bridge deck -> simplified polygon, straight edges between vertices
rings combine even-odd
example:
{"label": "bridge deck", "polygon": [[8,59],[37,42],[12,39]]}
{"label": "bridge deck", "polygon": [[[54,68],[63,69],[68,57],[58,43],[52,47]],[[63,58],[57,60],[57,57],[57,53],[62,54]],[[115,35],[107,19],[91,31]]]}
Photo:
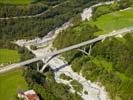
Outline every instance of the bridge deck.
{"label": "bridge deck", "polygon": [[31,63],[38,61],[44,58],[52,57],[52,56],[60,54],[71,50],[76,49],[89,44],[94,43],[98,41],[102,40],[108,37],[114,36],[125,33],[133,31],[133,28],[125,28],[123,29],[109,33],[109,34],[102,35],[98,37],[84,42],[77,44],[64,48],[57,51],[55,51],[46,55],[39,57],[38,57],[31,59],[18,63],[10,65],[0,69],[0,73],[2,73],[8,71],[12,69],[18,68]]}

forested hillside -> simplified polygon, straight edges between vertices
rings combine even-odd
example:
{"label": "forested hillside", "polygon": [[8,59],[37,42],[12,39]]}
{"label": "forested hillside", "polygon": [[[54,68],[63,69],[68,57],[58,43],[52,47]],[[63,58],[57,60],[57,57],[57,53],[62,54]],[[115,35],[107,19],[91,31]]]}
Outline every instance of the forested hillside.
{"label": "forested hillside", "polygon": [[61,3],[63,3],[63,1],[65,2],[66,0],[56,0],[52,1],[46,0],[41,0],[37,2],[37,0],[34,1],[34,0],[29,4],[25,4],[25,6],[23,3],[18,5],[19,4],[14,4],[6,3],[8,4],[4,3],[6,4],[1,3],[0,6],[1,7],[0,12],[0,17],[7,17],[22,16],[29,15],[33,15],[44,12],[49,8],[53,8],[52,7]]}
{"label": "forested hillside", "polygon": [[[24,71],[24,75],[25,79],[27,82],[30,88],[34,89],[38,94],[41,100],[82,100],[82,98],[76,93],[71,93],[69,89],[71,88],[67,85],[65,85],[61,83],[57,83],[54,78],[54,74],[52,70],[51,70],[49,66],[45,71],[44,74],[42,74],[36,71],[36,63],[32,63],[34,64],[30,64],[29,68],[28,68]],[[42,62],[36,62],[39,63],[40,67],[42,67]]]}
{"label": "forested hillside", "polygon": [[[68,62],[72,65],[72,69],[76,72],[78,73],[82,73],[82,74],[85,78],[94,82],[99,82],[105,87],[109,94],[111,99],[114,100],[132,100],[133,98],[132,92],[133,84],[133,56],[132,58],[133,52],[133,44],[132,46],[133,38],[133,33],[127,33],[125,36],[121,37],[122,38],[118,37],[117,38],[113,37],[107,39],[102,42],[100,42],[93,44],[92,45],[91,55],[90,56],[86,55],[79,51],[75,50],[64,53],[63,55]],[[54,42],[54,46],[58,49],[59,49],[78,43],[97,37],[96,33],[100,32],[104,32],[104,30],[108,30],[105,28],[114,26],[113,27],[114,30],[118,28],[118,29],[122,27],[120,26],[126,27],[132,24],[133,26],[133,21],[129,21],[131,22],[126,24],[120,22],[121,26],[113,25],[119,22],[113,22],[113,19],[110,19],[105,25],[103,19],[100,19],[103,17],[109,19],[110,16],[116,18],[118,17],[117,15],[119,14],[119,19],[121,20],[126,19],[132,18],[132,14],[130,17],[130,12],[132,12],[132,8],[131,10],[124,11],[120,13],[116,12],[117,13],[108,14],[102,13],[106,15],[105,16],[101,15],[100,16],[93,20],[95,24],[93,24],[88,21],[76,23],[77,24],[60,33]],[[89,46],[86,46],[86,52],[90,51],[89,50]],[[96,9],[100,9],[107,6],[104,5]],[[121,17],[126,13],[123,12],[127,12],[125,18]],[[99,12],[95,12],[94,14],[98,13]],[[96,22],[98,19],[99,23]],[[101,25],[102,23],[102,27],[99,27]],[[105,13],[109,13],[111,12],[107,12]],[[98,28],[96,25],[98,24]]]}
{"label": "forested hillside", "polygon": [[4,4],[0,4],[0,8],[1,8],[0,12],[0,16],[3,17],[17,16],[26,15],[30,15],[37,14],[43,12],[40,16],[33,18],[18,18],[14,19],[2,20],[0,19],[0,40],[0,44],[4,45],[8,43],[10,41],[16,39],[28,38],[41,37],[45,36],[49,31],[53,30],[57,27],[61,26],[61,25],[69,20],[73,17],[78,15],[84,8],[88,7],[93,4],[96,3],[103,1],[109,1],[107,0],[94,0],[96,1],[90,0],[57,0],[53,1],[49,0],[45,1],[42,0],[42,1],[27,5],[22,5]]}
{"label": "forested hillside", "polygon": [[[80,19],[80,14],[83,10],[85,8],[89,7],[94,4],[98,3],[102,1],[112,1],[110,0],[38,0],[33,0],[33,2],[26,4],[20,4],[0,3],[0,18],[7,17],[17,17],[12,19],[0,19],[0,48],[6,48],[13,49],[17,50],[20,55],[20,61],[26,60],[34,57],[34,55],[27,49],[23,47],[18,47],[10,42],[17,39],[24,39],[22,38],[31,39],[37,37],[42,37],[46,35],[49,31],[53,30],[57,27],[61,26],[64,23],[70,20],[72,21],[74,25],[63,31],[58,35],[53,44],[55,48],[59,49],[94,38],[99,34],[96,35],[96,33],[102,33],[125,27],[127,27],[133,23],[132,18],[133,18],[132,11],[132,7],[128,12],[130,12],[130,16],[126,13],[111,13],[112,12],[120,10],[131,6],[130,0],[122,0],[122,2],[109,5],[100,6],[93,9],[93,15],[91,21],[87,21],[81,22]],[[133,86],[133,56],[132,58],[133,52],[133,33],[128,33],[122,37],[112,37],[107,39],[102,42],[99,42],[92,44],[91,56],[86,55],[81,52],[77,50],[70,51],[63,54],[68,63],[72,65],[72,68],[75,72],[80,73],[87,79],[93,82],[97,82],[105,87],[109,95],[112,100],[133,100],[132,90]],[[81,100],[81,97],[76,93],[70,93],[70,87],[61,83],[57,83],[54,78],[54,74],[52,69],[48,66],[44,71],[44,73],[40,73],[36,71],[38,65],[40,69],[45,64],[40,61],[25,66],[28,66],[24,70],[23,76],[28,84],[29,88],[34,89],[39,96],[41,100]],[[126,22],[122,23],[124,21],[120,19],[120,24],[124,24],[121,28],[115,20],[121,17]],[[40,14],[39,16],[32,18],[16,18],[22,16],[30,16]],[[110,16],[114,16],[109,22],[111,23],[104,24],[105,18],[110,18]],[[89,45],[85,47],[87,52],[89,52]],[[76,83],[72,80],[73,85]],[[98,27],[103,25],[105,27]],[[109,31],[110,26],[112,28]]]}
{"label": "forested hillside", "polygon": [[[22,48],[15,45],[11,42],[15,40],[16,39],[22,39],[24,38],[29,39],[37,37],[41,37],[45,36],[48,32],[55,29],[55,28],[60,26],[69,20],[73,17],[74,17],[81,12],[86,7],[90,7],[88,6],[103,0],[97,0],[96,2],[92,2],[93,0],[87,1],[89,0],[39,0],[39,2],[35,2],[30,4],[25,5],[23,4],[13,4],[7,3],[9,4],[4,3],[0,3],[0,17],[3,18],[16,17],[15,19],[10,19],[6,20],[0,19],[0,48],[5,48],[12,49],[20,54],[20,61],[26,60],[34,57],[34,56],[30,51],[23,47]],[[81,100],[81,97],[76,93],[74,94],[69,92],[70,87],[67,86],[63,84],[59,84],[55,81],[53,72],[49,71],[44,75],[41,74],[36,71],[36,68],[29,68],[30,69],[26,69],[24,75],[26,80],[29,85],[29,87],[35,90],[39,96],[41,100],[56,100],[54,99],[61,100]],[[40,14],[40,16],[33,18],[17,18],[17,17],[24,16],[28,16],[37,15],[35,14]],[[36,67],[36,63],[33,65]],[[8,93],[9,91],[13,89],[9,89]],[[4,97],[1,99],[4,100]],[[15,77],[17,76],[13,76],[11,77]],[[15,80],[13,83],[15,84]],[[4,85],[5,87],[8,85]],[[5,60],[7,60],[6,57]]]}
{"label": "forested hillside", "polygon": [[[133,64],[133,60],[132,56],[133,52],[133,47],[132,43],[133,41],[133,37],[132,33],[126,35],[122,38],[110,38],[101,43],[101,42],[94,44],[92,49],[91,56],[88,56],[84,54],[81,52],[75,50],[63,54],[66,59],[72,66],[73,70],[79,73],[81,72],[86,79],[96,82],[99,82],[106,87],[107,91],[109,92],[110,96],[113,100],[118,100],[116,99],[120,98],[123,100],[132,100],[133,97],[131,93],[133,92],[131,88],[133,88]],[[89,37],[90,33],[92,37],[93,36],[92,32],[87,31],[87,29],[86,30],[86,35],[84,32],[85,30],[83,30],[81,29],[85,27],[79,28],[82,30],[77,32],[76,27],[73,28],[68,30],[62,33],[61,34],[60,36],[66,37],[64,38],[57,38],[54,45],[59,49],[60,48],[66,47],[72,44],[74,44],[83,41],[82,39],[86,40],[88,35],[88,39],[90,39]],[[87,48],[86,50],[88,53],[89,47],[89,46],[85,47]],[[90,26],[86,27],[88,28]],[[86,38],[83,37],[85,36]]]}

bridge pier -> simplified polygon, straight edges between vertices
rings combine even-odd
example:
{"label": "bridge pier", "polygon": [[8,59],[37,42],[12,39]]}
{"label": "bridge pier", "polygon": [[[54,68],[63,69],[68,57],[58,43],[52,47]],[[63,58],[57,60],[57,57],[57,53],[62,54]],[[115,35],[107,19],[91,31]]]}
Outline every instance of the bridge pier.
{"label": "bridge pier", "polygon": [[51,60],[56,56],[58,55],[53,55],[55,56],[49,57],[49,58],[45,60],[44,58],[43,61],[45,64],[45,65],[38,71],[42,73],[44,70],[48,65]]}
{"label": "bridge pier", "polygon": [[82,49],[79,48],[76,50],[80,51],[89,56],[91,55],[91,51],[92,47],[93,44],[92,43],[89,47],[89,51],[87,53],[86,48]]}
{"label": "bridge pier", "polygon": [[102,41],[103,43],[106,38],[103,38]]}
{"label": "bridge pier", "polygon": [[39,64],[37,62],[37,71],[39,71]]}
{"label": "bridge pier", "polygon": [[[96,43],[100,41],[103,41],[107,38],[115,36],[119,34],[127,33],[128,31],[128,33],[132,31],[133,31],[133,28],[124,28],[124,29],[109,33],[110,34],[105,34],[103,35],[90,40],[82,42],[83,43],[76,44],[62,49],[55,51],[51,53],[49,53],[45,55],[40,57],[36,57],[22,62],[6,66],[6,67],[0,69],[0,73],[6,72],[12,69],[18,68],[25,65],[38,61],[48,57],[53,57],[62,53],[75,49],[82,47],[89,44],[92,45],[92,46]],[[89,56],[91,53],[91,49],[90,50],[89,53],[90,51]],[[42,70],[46,68],[44,68],[39,71],[44,71]],[[92,47],[90,45],[90,49]]]}
{"label": "bridge pier", "polygon": [[85,48],[83,49],[78,48],[77,50],[80,51],[89,56],[89,54],[90,53],[86,52]]}
{"label": "bridge pier", "polygon": [[89,49],[89,53],[87,54],[91,55],[92,45],[90,45]]}
{"label": "bridge pier", "polygon": [[48,62],[42,67],[43,68],[38,71],[41,73],[43,73],[44,69],[48,66]]}

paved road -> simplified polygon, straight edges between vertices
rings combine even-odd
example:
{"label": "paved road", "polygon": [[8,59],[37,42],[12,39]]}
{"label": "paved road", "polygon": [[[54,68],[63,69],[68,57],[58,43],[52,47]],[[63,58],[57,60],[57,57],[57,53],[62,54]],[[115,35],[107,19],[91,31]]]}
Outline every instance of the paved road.
{"label": "paved road", "polygon": [[52,57],[52,56],[60,54],[71,50],[76,49],[89,44],[94,43],[98,41],[100,41],[106,39],[106,38],[118,35],[121,35],[125,33],[133,31],[133,28],[126,28],[112,32],[108,34],[102,35],[98,37],[84,42],[74,45],[67,47],[51,53],[49,53],[46,55],[39,57],[38,57],[31,59],[18,63],[7,66],[0,69],[0,73],[6,72],[12,69],[18,68],[24,66],[24,65],[32,63],[40,60],[44,58]]}

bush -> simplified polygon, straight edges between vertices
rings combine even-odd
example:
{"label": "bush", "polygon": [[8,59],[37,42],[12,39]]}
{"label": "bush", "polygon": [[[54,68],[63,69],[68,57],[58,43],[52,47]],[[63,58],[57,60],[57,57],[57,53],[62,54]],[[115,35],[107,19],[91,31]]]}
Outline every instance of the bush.
{"label": "bush", "polygon": [[82,92],[83,91],[83,87],[78,81],[74,80],[72,81],[71,82],[72,87],[73,85],[74,90],[76,90],[76,92]]}
{"label": "bush", "polygon": [[32,45],[29,47],[33,50],[37,50],[37,46],[33,45]]}
{"label": "bush", "polygon": [[72,78],[68,76],[63,73],[63,74],[60,75],[60,78],[66,80],[72,80]]}

